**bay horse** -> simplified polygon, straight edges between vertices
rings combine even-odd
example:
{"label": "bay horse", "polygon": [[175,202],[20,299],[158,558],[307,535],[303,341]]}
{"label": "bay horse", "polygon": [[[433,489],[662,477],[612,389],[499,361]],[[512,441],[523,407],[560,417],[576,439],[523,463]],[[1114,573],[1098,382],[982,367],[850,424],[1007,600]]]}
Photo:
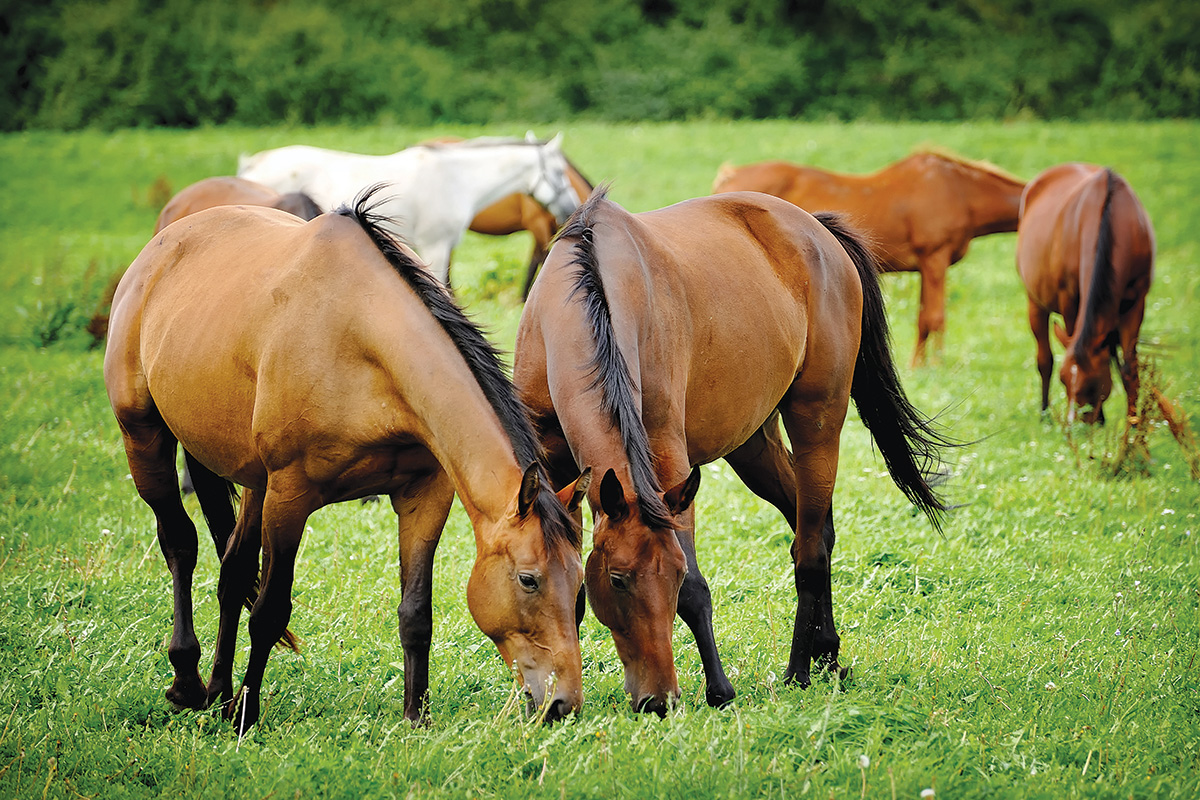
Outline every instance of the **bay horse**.
{"label": "bay horse", "polygon": [[[812,216],[792,204],[759,193],[740,192],[693,199],[659,210],[631,215],[608,199],[602,186],[580,208],[561,232],[525,305],[516,340],[513,379],[547,446],[552,481],[564,484],[584,461],[604,477],[590,485],[594,546],[585,563],[585,585],[594,614],[613,634],[634,710],[663,713],[679,692],[671,645],[672,622],[677,612],[695,635],[704,668],[708,704],[721,707],[736,696],[715,648],[710,590],[697,564],[693,502],[702,465],[723,457],[752,491],[777,507],[796,536],[792,549],[797,600],[794,634],[785,678],[803,686],[810,682],[810,661],[837,672],[839,641],[833,622],[830,568],[834,539],[832,502],[843,422],[852,396],[898,487],[939,526],[945,507],[926,479],[946,441],[907,400],[892,362],[875,261],[860,239],[834,214]],[[789,451],[780,434],[780,418],[793,446]]]}
{"label": "bay horse", "polygon": [[1074,422],[1077,408],[1086,408],[1081,418],[1087,423],[1104,422],[1103,404],[1113,388],[1109,361],[1116,363],[1127,395],[1127,420],[1136,420],[1139,379],[1136,347],[1153,276],[1155,240],[1150,218],[1128,182],[1113,170],[1091,164],[1071,163],[1048,168],[1027,185],[1022,200],[1016,260],[1027,293],[1029,322],[1037,345],[1037,366],[1041,381],[1041,407],[1044,413],[1049,405],[1049,388],[1053,365],[1049,336],[1050,314],[1061,315],[1065,328],[1055,322],[1054,333],[1066,351],[1060,375],[1068,400],[1068,422]]}
{"label": "bay horse", "polygon": [[449,282],[450,255],[477,214],[486,207],[513,193],[527,194],[550,211],[558,222],[564,221],[581,201],[567,177],[567,165],[559,134],[549,141],[486,137],[463,141],[415,145],[390,155],[373,156],[298,145],[269,150],[239,159],[238,175],[263,184],[281,192],[301,191],[310,195],[320,205],[329,209],[355,196],[366,187],[381,181],[389,184],[392,192],[379,208],[386,229],[412,247],[444,284]]}
{"label": "bay horse", "polygon": [[[290,213],[303,220],[310,220],[323,212],[308,196],[301,193],[280,194],[269,188],[244,179],[230,176],[217,176],[203,179],[184,188],[170,199],[160,212],[154,230],[155,235],[173,222],[196,212],[221,205],[247,205],[271,207]],[[97,346],[104,341],[108,333],[109,311],[116,287],[124,272],[113,276],[87,328]]]}
{"label": "bay horse", "polygon": [[[477,555],[467,588],[469,611],[550,721],[572,712],[583,702],[576,612],[582,581],[579,531],[563,501],[577,506],[587,474],[557,497],[550,491],[536,434],[493,348],[416,256],[385,232],[366,192],[353,205],[306,222],[274,209],[225,206],[195,214],[157,234],[129,267],[116,293],[104,366],[106,390],[121,429],[134,486],[156,516],[158,540],[172,575],[175,613],[169,653],[176,677],[166,696],[178,706],[198,708],[219,700],[242,732],[258,719],[260,687],[269,652],[287,631],[296,554],[308,516],[323,505],[373,494],[388,494],[399,520],[401,599],[397,616],[404,653],[404,716],[417,721],[425,713],[432,623],[432,559],[456,491],[474,528]],[[221,561],[219,589],[220,621],[211,682],[205,687],[197,672],[200,649],[193,629],[191,587],[197,552],[196,532],[181,502],[175,468],[176,443],[181,444]],[[255,595],[249,622],[251,649],[238,711],[232,699],[232,666],[241,604]],[[235,526],[231,499],[235,484],[245,488]],[[260,594],[254,586],[260,548],[264,554]]]}
{"label": "bay horse", "polygon": [[722,165],[714,183],[713,192],[754,190],[778,196],[810,211],[833,211],[845,214],[870,238],[885,271],[917,271],[920,275],[920,303],[912,365],[925,363],[927,340],[933,335],[935,345],[940,349],[945,319],[945,282],[948,268],[965,257],[971,238],[1016,230],[1023,181],[986,162],[973,161],[937,151],[921,151],[869,175],[845,174],[773,160],[741,167]]}

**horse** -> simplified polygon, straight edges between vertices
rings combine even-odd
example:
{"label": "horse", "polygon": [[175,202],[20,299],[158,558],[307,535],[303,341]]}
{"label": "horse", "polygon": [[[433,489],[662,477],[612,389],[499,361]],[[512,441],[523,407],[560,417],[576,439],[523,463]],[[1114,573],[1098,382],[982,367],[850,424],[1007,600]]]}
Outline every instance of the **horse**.
{"label": "horse", "polygon": [[[168,201],[157,218],[153,234],[157,234],[176,220],[205,209],[221,205],[248,205],[272,207],[292,214],[307,222],[323,212],[308,196],[301,193],[280,194],[269,188],[244,179],[230,176],[218,176],[204,179],[186,187]],[[108,332],[109,311],[115,290],[123,272],[113,275],[87,328],[97,346],[104,341]]]}
{"label": "horse", "polygon": [[[104,365],[105,386],[121,431],[135,488],[157,517],[157,537],[173,578],[174,628],[168,651],[175,675],[166,697],[178,707],[203,708],[218,700],[242,732],[258,720],[260,689],[269,651],[287,632],[296,553],[309,515],[323,505],[373,494],[388,494],[399,520],[401,599],[397,616],[404,653],[404,717],[417,722],[426,712],[432,620],[432,560],[456,491],[474,528],[477,552],[467,591],[470,614],[522,681],[532,704],[553,721],[581,707],[581,665],[576,614],[583,582],[579,531],[571,515],[590,479],[588,471],[556,497],[550,490],[536,434],[492,346],[413,253],[386,234],[368,191],[351,206],[306,222],[274,209],[225,206],[200,212],[163,230],[138,254],[117,289]],[[181,503],[175,468],[176,443],[181,444],[221,562],[219,588],[220,621],[211,681],[205,687],[196,671],[200,653],[192,622],[191,586],[197,551],[196,531]],[[232,700],[232,668],[241,603],[253,599],[249,622],[251,650],[238,703]],[[245,488],[235,525],[231,501],[235,485]],[[261,592],[254,587],[260,548],[263,553]]]}
{"label": "horse", "polygon": [[384,156],[363,155],[299,145],[265,151],[239,159],[238,175],[263,184],[281,192],[303,191],[324,207],[332,207],[352,197],[367,186],[383,180],[395,191],[380,207],[386,229],[410,245],[444,283],[449,284],[450,255],[477,214],[486,207],[513,193],[529,194],[561,223],[581,202],[567,177],[567,166],[559,134],[547,142],[488,137],[458,142],[416,145]]}
{"label": "horse", "polygon": [[1068,399],[1068,422],[1074,422],[1077,408],[1085,408],[1082,418],[1086,423],[1104,422],[1103,404],[1113,389],[1110,362],[1116,362],[1127,396],[1127,420],[1136,421],[1139,380],[1136,348],[1154,268],[1155,238],[1149,216],[1128,182],[1113,170],[1091,164],[1069,163],[1049,168],[1028,184],[1022,198],[1015,263],[1027,292],[1029,322],[1037,347],[1036,363],[1041,380],[1041,408],[1044,414],[1048,408],[1053,359],[1049,337],[1050,314],[1061,315],[1065,328],[1055,322],[1054,333],[1066,351],[1059,375]]}
{"label": "horse", "polygon": [[[526,303],[518,328],[512,377],[547,449],[551,480],[562,485],[583,461],[604,477],[589,486],[594,545],[584,567],[587,596],[598,620],[610,629],[625,670],[625,686],[635,710],[663,714],[680,692],[670,643],[676,612],[692,630],[704,665],[707,703],[721,707],[736,697],[715,647],[710,589],[697,563],[693,504],[702,465],[723,457],[750,490],[779,508],[795,535],[792,553],[798,604],[786,680],[804,686],[810,683],[810,661],[844,675],[837,663],[839,643],[832,615],[830,557],[835,542],[832,507],[841,429],[852,396],[898,487],[938,525],[946,508],[927,480],[947,440],[907,400],[894,369],[874,257],[836,214],[811,215],[788,202],[754,192],[719,194],[633,215],[608,199],[602,186],[580,208],[561,232]],[[781,418],[793,449],[781,439]]]}
{"label": "horse", "polygon": [[810,211],[836,211],[849,215],[871,239],[886,271],[918,271],[921,282],[917,340],[911,362],[915,366],[926,362],[926,342],[932,334],[940,350],[945,318],[946,270],[965,256],[971,239],[986,234],[1016,231],[1020,196],[1025,182],[989,164],[934,151],[921,151],[869,175],[847,175],[776,160],[740,167],[722,165],[712,187],[714,192],[753,190],[778,196]]}
{"label": "horse", "polygon": [[[515,193],[505,197],[480,211],[470,223],[469,230],[485,235],[506,236],[525,230],[532,235],[534,243],[522,292],[522,300],[527,299],[531,285],[548,252],[551,243],[560,226],[560,222],[544,207],[529,195]],[[594,186],[564,153],[567,167],[567,177],[576,193],[581,200],[589,196]],[[435,144],[461,142],[462,138],[445,136],[436,138],[420,144]]]}

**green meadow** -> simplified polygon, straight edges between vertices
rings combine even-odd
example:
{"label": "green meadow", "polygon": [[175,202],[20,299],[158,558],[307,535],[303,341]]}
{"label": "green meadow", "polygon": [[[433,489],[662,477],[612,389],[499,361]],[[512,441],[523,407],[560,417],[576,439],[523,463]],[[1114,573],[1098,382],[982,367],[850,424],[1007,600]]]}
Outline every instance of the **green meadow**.
{"label": "green meadow", "polygon": [[[835,507],[839,538],[832,565],[835,614],[854,679],[843,686],[824,679],[804,691],[782,685],[795,600],[787,530],[780,514],[746,490],[722,462],[705,467],[697,504],[699,562],[713,589],[718,643],[739,697],[719,712],[704,705],[702,671],[689,630],[677,621],[674,642],[683,702],[663,720],[630,711],[612,639],[590,613],[581,627],[586,705],[575,719],[547,728],[526,719],[502,660],[468,615],[464,591],[475,549],[465,514],[455,506],[436,563],[430,725],[415,729],[402,720],[403,657],[395,626],[399,591],[395,519],[387,503],[330,506],[311,517],[298,560],[291,627],[303,640],[299,655],[276,650],[267,669],[262,720],[244,739],[212,712],[173,712],[162,694],[169,684],[170,580],[154,537],[153,516],[134,491],[102,382],[102,354],[84,328],[108,281],[137,255],[169,193],[205,176],[234,173],[238,154],[297,142],[381,154],[434,135],[523,135],[526,128],[393,126],[5,134],[0,145],[0,796],[19,798],[131,797],[670,798],[714,797],[917,798],[925,789],[942,798],[1200,797],[1200,487],[1184,451],[1161,421],[1148,428],[1148,460],[1121,459],[1123,392],[1117,381],[1104,428],[1066,427],[1062,387],[1055,379],[1049,416],[1039,414],[1034,351],[1010,233],[979,239],[949,277],[945,347],[931,366],[909,369],[919,293],[915,275],[884,276],[895,355],[911,399],[966,445],[948,454],[952,475],[943,488],[954,508],[941,536],[906,504],[853,412],[844,432]],[[611,198],[637,212],[708,193],[719,164],[778,158],[849,172],[872,172],[926,144],[987,160],[1027,180],[1057,162],[1080,160],[1110,165],[1132,182],[1156,226],[1159,256],[1141,341],[1158,389],[1200,425],[1200,123],[855,124],[695,122],[564,125],[566,153],[593,182],[612,181]],[[512,347],[530,238],[469,235],[455,255],[452,277],[462,303],[506,350]],[[188,499],[203,545],[194,588],[205,669],[215,635],[217,563],[194,498]]]}

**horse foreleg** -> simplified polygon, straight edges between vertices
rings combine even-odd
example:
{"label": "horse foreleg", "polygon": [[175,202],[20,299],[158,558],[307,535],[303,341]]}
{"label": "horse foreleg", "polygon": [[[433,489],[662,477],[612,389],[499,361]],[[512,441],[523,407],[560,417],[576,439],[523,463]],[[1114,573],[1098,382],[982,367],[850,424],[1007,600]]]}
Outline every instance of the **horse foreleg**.
{"label": "horse foreleg", "polygon": [[173,633],[167,650],[174,670],[173,682],[166,692],[167,699],[178,707],[203,708],[206,701],[206,692],[198,671],[200,648],[194,629],[192,598],[192,584],[198,549],[197,532],[181,501],[175,464],[176,440],[156,413],[132,419],[118,412],[131,474],[139,494],[155,514],[158,542],[172,577],[173,599]]}
{"label": "horse foreleg", "polygon": [[950,248],[941,248],[919,259],[920,289],[920,305],[918,317],[918,336],[911,363],[914,367],[926,363],[926,341],[933,336],[935,350],[940,353],[944,331],[946,282],[946,276],[950,263]]}
{"label": "horse foreleg", "polygon": [[398,608],[399,633],[404,653],[404,717],[414,723],[426,720],[429,673],[429,657],[432,635],[432,578],[434,555],[453,501],[454,489],[447,472],[439,468],[432,476],[419,484],[406,487],[392,495],[392,503],[398,517],[401,584],[401,602]]}
{"label": "horse foreleg", "polygon": [[1120,373],[1127,400],[1127,419],[1137,425],[1138,419],[1138,398],[1140,390],[1140,377],[1137,350],[1137,344],[1145,308],[1145,296],[1143,295],[1119,320],[1119,337],[1123,359],[1120,364]]}
{"label": "horse foreleg", "polygon": [[532,235],[534,243],[522,292],[522,298],[527,299],[538,271],[546,259],[551,241],[555,232],[555,228],[553,224],[553,216],[538,207],[541,212],[537,217],[525,220],[525,225]]}
{"label": "horse foreleg", "polygon": [[222,557],[218,586],[219,624],[211,677],[207,689],[208,703],[219,702],[225,706],[232,698],[232,668],[235,655],[237,634],[242,606],[249,596],[258,573],[258,556],[261,550],[262,532],[263,492],[247,489],[244,493],[237,523],[227,548]]}
{"label": "horse foreleg", "polygon": [[1049,325],[1049,312],[1031,298],[1028,302],[1028,318],[1031,330],[1036,342],[1036,359],[1037,367],[1041,381],[1041,411],[1045,413],[1049,405],[1049,393],[1053,367],[1053,355],[1050,344]]}
{"label": "horse foreleg", "polygon": [[724,707],[736,697],[736,692],[725,673],[716,644],[712,618],[712,601],[710,588],[699,567],[696,554],[694,523],[694,507],[689,507],[683,514],[685,528],[676,530],[676,535],[684,553],[688,569],[681,586],[677,606],[677,613],[693,633],[702,662],[706,687],[706,702],[713,707]]}
{"label": "horse foreleg", "polygon": [[250,613],[249,628],[251,647],[240,700],[227,706],[226,716],[234,721],[239,734],[245,733],[259,719],[261,685],[271,650],[287,629],[292,611],[291,589],[294,581],[295,561],[307,518],[319,504],[312,496],[311,489],[303,480],[292,480],[278,472],[270,476],[262,510],[262,541],[264,552],[263,576],[261,592]]}

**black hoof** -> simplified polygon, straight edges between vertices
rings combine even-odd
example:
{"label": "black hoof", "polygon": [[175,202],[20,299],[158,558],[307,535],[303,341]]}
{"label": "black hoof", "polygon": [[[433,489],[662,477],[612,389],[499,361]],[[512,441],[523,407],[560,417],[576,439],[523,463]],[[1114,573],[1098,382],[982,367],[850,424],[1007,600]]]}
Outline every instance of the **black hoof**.
{"label": "black hoof", "polygon": [[707,687],[705,696],[707,704],[711,707],[716,708],[724,708],[730,704],[736,697],[736,692],[731,684],[727,683],[723,686],[713,687]]}
{"label": "black hoof", "polygon": [[172,685],[165,693],[167,700],[178,709],[188,709],[199,710],[207,707],[207,693],[204,686],[198,674],[193,677],[184,678],[176,677]]}

